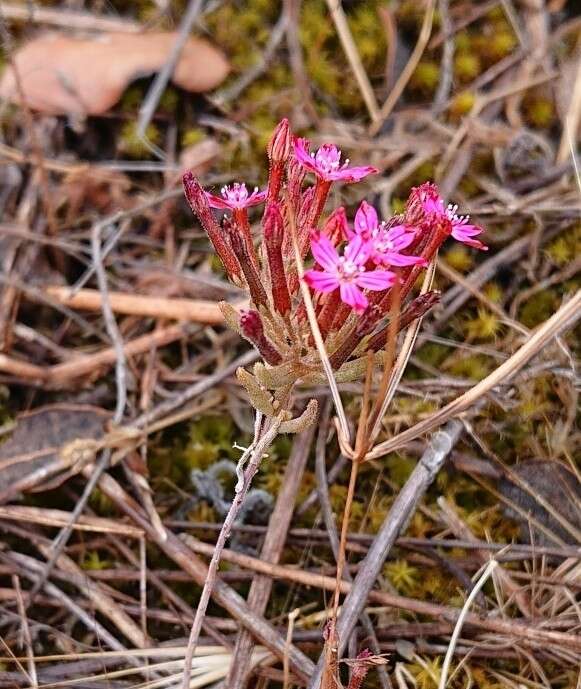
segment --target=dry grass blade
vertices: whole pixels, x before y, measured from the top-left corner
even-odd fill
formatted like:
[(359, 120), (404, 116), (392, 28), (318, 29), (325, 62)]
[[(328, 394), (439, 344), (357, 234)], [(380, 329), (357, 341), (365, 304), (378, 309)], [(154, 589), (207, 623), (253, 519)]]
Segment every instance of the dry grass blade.
[(343, 9), (339, 0), (326, 0), (332, 18), (338, 33), (344, 50), (356, 80), (372, 121), (374, 122), (380, 117), (380, 113), (371, 84), (363, 66), (357, 47), (352, 35)]
[(372, 137), (376, 135), (385, 121), (389, 116), (402, 93), (418, 63), (429, 41), (432, 27), (435, 8), (435, 0), (428, 0), (424, 19), (416, 45), (409, 60), (390, 93), (388, 97), (380, 109), (379, 114), (369, 128), (369, 133)]
[(294, 253), (297, 267), (301, 292), (307, 313), (309, 323), (311, 330), (332, 395), (339, 424), (341, 436), (341, 442), (348, 447), (350, 443), (349, 426), (339, 391), (320, 330), (314, 309), (309, 289), (303, 278), (304, 272), (304, 266), (297, 240), (294, 216), (294, 210), (287, 195), (287, 202)]
[(401, 447), (423, 434), (433, 430), (450, 419), (467, 410), (486, 394), (499, 384), (505, 384), (553, 339), (563, 332), (571, 328), (581, 317), (581, 290), (574, 294), (558, 311), (535, 332), (527, 342), (504, 363), (470, 390), (443, 408), (427, 419), (387, 441), (381, 443), (368, 453), (366, 459), (375, 459)]
[(486, 582), (493, 573), (498, 564), (496, 560), (492, 559), (481, 574), (467, 598), (465, 603), (457, 620), (444, 661), (438, 685), (438, 689), (446, 689), (448, 681), (448, 674), (457, 641), (471, 605)]
[[(372, 446), (380, 431), (382, 420), (391, 402), (407, 366), (410, 357), (420, 329), (423, 318), (422, 317), (415, 320), (408, 329), (404, 340), (388, 382), (385, 394), (377, 411), (374, 417), (374, 422), (369, 431), (369, 445)], [(435, 258), (426, 273), (420, 292), (420, 294), (424, 294), (431, 289), (436, 269), (437, 262)]]

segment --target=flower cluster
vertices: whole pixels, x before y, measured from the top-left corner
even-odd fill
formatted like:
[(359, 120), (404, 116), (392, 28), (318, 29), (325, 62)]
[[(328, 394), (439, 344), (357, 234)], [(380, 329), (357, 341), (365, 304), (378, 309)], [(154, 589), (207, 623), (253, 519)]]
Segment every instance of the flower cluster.
[[(363, 200), (350, 223), (344, 208), (337, 208), (324, 218), (325, 205), (333, 182), (356, 183), (379, 171), (370, 166), (352, 166), (335, 145), (325, 144), (311, 153), (309, 141), (293, 137), (286, 119), (277, 126), (268, 147), (269, 175), (266, 189), (249, 191), (243, 182), (224, 187), (218, 196), (204, 190), (190, 172), (184, 175), (184, 189), (191, 208), (199, 219), (232, 281), (249, 291), (250, 308), (240, 313), (226, 303), (221, 306), (227, 322), (258, 349), (265, 363), (255, 367), (257, 389), (276, 389), (296, 380), (317, 381), (323, 378), (300, 289), (301, 278), (310, 287), (317, 323), (338, 379), (349, 380), (361, 374), (367, 351), (379, 351), (385, 346), (389, 321), (397, 307), (398, 328), (403, 329), (438, 303), (439, 294), (431, 291), (413, 298), (414, 284), (449, 236), (472, 247), (487, 249), (476, 237), (483, 231), (457, 212), (457, 207), (445, 203), (433, 182), (412, 189), (403, 214), (381, 221), (372, 205)], [(264, 203), (259, 232), (253, 232), (248, 209)], [(300, 276), (297, 255), (311, 266)], [(212, 209), (225, 211), (219, 220)]]

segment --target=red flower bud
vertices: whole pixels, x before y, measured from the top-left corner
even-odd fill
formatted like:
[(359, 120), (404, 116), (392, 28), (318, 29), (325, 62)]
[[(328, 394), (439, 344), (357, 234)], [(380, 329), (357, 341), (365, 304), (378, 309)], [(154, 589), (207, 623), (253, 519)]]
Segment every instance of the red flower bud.
[(284, 118), (279, 123), (274, 131), (267, 148), (268, 156), (272, 163), (285, 163), (289, 156), (292, 144), (292, 137), (288, 119)]
[(226, 271), (232, 278), (239, 278), (241, 275), (240, 267), (236, 258), (231, 248), (226, 241), (220, 228), (211, 211), (206, 194), (198, 181), (191, 172), (186, 172), (183, 176), (183, 183), (185, 194), (192, 211), (196, 214), (214, 247), (223, 264)]
[(339, 207), (328, 217), (323, 226), (322, 231), (323, 234), (329, 237), (330, 241), (335, 245), (344, 240), (348, 239), (348, 222), (344, 207)]
[(270, 274), (273, 302), (276, 309), (281, 315), (287, 314), (291, 308), (291, 303), (282, 254), (282, 247), (284, 236), (284, 222), (278, 204), (274, 203), (267, 207), (264, 220), (264, 237)]
[(225, 217), (223, 221), (223, 229), (228, 239), (233, 252), (237, 258), (249, 288), (250, 294), (252, 299), (257, 306), (261, 305), (267, 307), (268, 301), (266, 293), (256, 266), (250, 255), (244, 238), (229, 218)]
[(262, 321), (258, 312), (253, 310), (241, 311), (240, 322), (240, 326), (242, 333), (257, 349), (266, 362), (272, 365), (278, 365), (283, 359), (270, 341), (265, 337)]

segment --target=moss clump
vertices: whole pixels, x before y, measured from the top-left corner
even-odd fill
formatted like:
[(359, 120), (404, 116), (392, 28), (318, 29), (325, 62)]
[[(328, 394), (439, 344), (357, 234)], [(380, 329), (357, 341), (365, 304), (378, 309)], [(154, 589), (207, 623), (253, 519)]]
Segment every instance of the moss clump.
[(504, 295), (502, 288), (498, 283), (494, 282), (489, 282), (484, 286), (482, 290), (485, 295), (493, 302), (500, 305)]
[(491, 371), (494, 365), (489, 358), (479, 354), (467, 356), (455, 361), (449, 365), (449, 371), (453, 374), (460, 377), (469, 378), (473, 380), (480, 380), (486, 377)]
[(137, 124), (134, 120), (125, 124), (121, 131), (119, 143), (119, 149), (129, 157), (137, 159), (150, 158), (152, 153), (146, 142), (148, 141), (155, 146), (161, 144), (161, 132), (154, 124), (150, 124), (145, 131), (145, 141), (137, 135)]
[(476, 318), (468, 320), (466, 326), (468, 340), (494, 340), (502, 328), (502, 324), (496, 314), (491, 312), (484, 308), (478, 308), (477, 314)]
[(533, 328), (549, 318), (555, 311), (558, 305), (558, 299), (556, 294), (552, 289), (547, 289), (531, 296), (520, 310), (519, 319), (526, 327)]
[(523, 110), (527, 123), (532, 127), (539, 129), (547, 129), (553, 124), (556, 118), (555, 107), (553, 102), (549, 97), (542, 95), (534, 95), (524, 99), (523, 106)]
[(466, 247), (460, 243), (455, 243), (443, 254), (444, 261), (458, 272), (466, 272), (473, 266), (474, 260), (473, 252), (468, 251)]
[(481, 64), (480, 59), (477, 54), (470, 52), (458, 52), (454, 58), (454, 74), (456, 79), (461, 83), (466, 83), (475, 79), (481, 73)]
[(476, 101), (476, 95), (470, 91), (463, 91), (455, 96), (450, 105), (448, 111), (451, 118), (457, 120), (466, 115), (472, 110)]
[(417, 66), (410, 80), (410, 87), (420, 92), (424, 95), (430, 95), (436, 90), (440, 77), (440, 67), (436, 62), (427, 60), (421, 60)]
[(419, 573), (418, 569), (410, 565), (406, 560), (398, 559), (387, 563), (383, 569), (383, 574), (398, 591), (403, 594), (411, 593), (416, 586), (419, 577)]
[(577, 256), (581, 255), (581, 223), (577, 223), (576, 225), (566, 230), (558, 237), (554, 241), (549, 244), (545, 250), (545, 255), (554, 263), (558, 266), (563, 266), (570, 262)]

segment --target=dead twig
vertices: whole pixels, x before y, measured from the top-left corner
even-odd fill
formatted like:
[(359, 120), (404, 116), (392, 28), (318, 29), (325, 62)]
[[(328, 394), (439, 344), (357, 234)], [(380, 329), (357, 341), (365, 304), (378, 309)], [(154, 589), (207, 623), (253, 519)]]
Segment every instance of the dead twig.
[[(295, 438), (274, 509), (271, 515), (260, 556), (263, 561), (278, 563), (284, 547), (293, 512), (297, 494), (306, 464), (314, 433), (314, 425)], [(238, 689), (243, 686), (247, 676), (254, 645), (252, 635), (243, 629), (237, 637), (233, 655), (233, 660), (227, 682), (228, 689)], [(267, 577), (255, 577), (252, 582), (247, 600), (249, 607), (257, 614), (262, 616), (265, 612), (272, 588), (272, 580)]]
[(162, 159), (165, 157), (162, 151), (147, 138), (146, 131), (151, 121), (158, 103), (174, 70), (184, 46), (189, 37), (190, 32), (203, 6), (203, 0), (190, 0), (181, 21), (179, 31), (170, 53), (164, 66), (157, 74), (140, 108), (136, 132), (138, 136), (148, 148)]
[(479, 399), (500, 384), (507, 384), (510, 380), (529, 360), (535, 356), (553, 339), (572, 327), (581, 317), (581, 289), (561, 307), (556, 313), (534, 332), (530, 339), (506, 361), (471, 389), (441, 409), (429, 418), (419, 423), (389, 440), (381, 443), (368, 453), (367, 459), (374, 459), (403, 446), (407, 443), (425, 433), (433, 430), (443, 423), (467, 410)]
[[(217, 303), (211, 301), (158, 297), (151, 295), (138, 295), (120, 292), (109, 292), (109, 301), (111, 308), (114, 312), (128, 315), (202, 323), (212, 325), (218, 325), (225, 322)], [(101, 310), (103, 300), (100, 291), (88, 289), (74, 290), (68, 287), (56, 286), (49, 286), (44, 289), (47, 296), (66, 306), (76, 309), (94, 311)]]
[(381, 107), (377, 116), (369, 127), (368, 132), (370, 136), (375, 136), (380, 130), (384, 122), (388, 118), (401, 95), (420, 59), (428, 43), (430, 36), (432, 27), (435, 5), (435, 0), (428, 0), (424, 19), (416, 45), (409, 60), (390, 93), (384, 103)]

